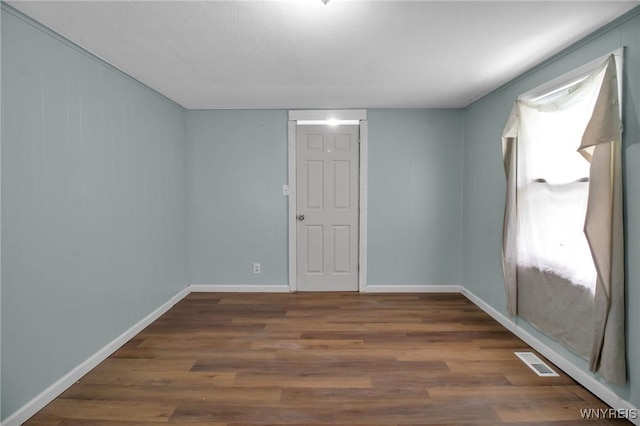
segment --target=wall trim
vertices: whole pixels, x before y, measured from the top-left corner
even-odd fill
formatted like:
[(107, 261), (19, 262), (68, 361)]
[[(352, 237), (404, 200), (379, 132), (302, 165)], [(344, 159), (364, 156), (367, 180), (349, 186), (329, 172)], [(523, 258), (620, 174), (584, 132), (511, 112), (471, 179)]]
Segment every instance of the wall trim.
[(25, 422), (66, 390), (99, 364), (120, 348), (132, 338), (157, 319), (190, 293), (189, 288), (185, 287), (168, 301), (152, 312), (130, 328), (110, 342), (105, 346), (66, 374), (2, 422), (2, 426), (19, 426)]
[(359, 229), (358, 246), (358, 291), (363, 292), (367, 282), (367, 250), (368, 184), (368, 131), (367, 110), (289, 110), (288, 115), (288, 185), (289, 189), (288, 204), (288, 263), (289, 291), (293, 292), (297, 291), (297, 225), (296, 214), (297, 210), (296, 179), (297, 174), (296, 163), (296, 134), (297, 120), (326, 120), (330, 119), (351, 120), (359, 120), (359, 134), (360, 138), (359, 149), (359, 210), (358, 225)]
[(365, 293), (460, 293), (461, 285), (366, 285), (362, 291)]
[[(297, 207), (296, 163), (296, 151), (295, 147), (296, 133), (296, 121), (289, 119), (288, 124), (288, 185), (289, 189), (288, 204), (288, 221), (287, 225), (288, 229), (288, 282), (291, 293), (297, 291), (297, 260), (295, 248), (297, 244), (297, 236), (295, 222)], [(290, 110), (289, 115), (292, 115)]]
[(327, 120), (331, 119), (350, 120), (358, 120), (362, 121), (367, 119), (367, 114), (366, 110), (290, 110), (288, 115), (289, 121), (306, 120)]
[(205, 284), (192, 284), (188, 286), (189, 292), (227, 292), (250, 293), (289, 293), (290, 289), (288, 285), (263, 285), (243, 284), (227, 285)]
[(364, 292), (367, 284), (368, 258), (368, 254), (367, 250), (368, 244), (368, 152), (368, 122), (366, 119), (366, 111), (364, 111), (365, 116), (360, 122), (359, 167), (359, 251), (358, 274), (358, 287), (360, 292)]
[[(614, 409), (629, 410), (636, 410), (638, 413), (638, 408), (615, 393), (604, 384), (599, 381), (591, 374), (579, 368), (567, 359), (561, 354), (550, 347), (529, 332), (485, 302), (476, 295), (465, 288), (461, 287), (461, 292), (464, 296), (514, 334), (553, 363), (560, 369), (579, 383), (592, 393)], [(627, 419), (636, 425), (640, 425), (640, 418), (634, 419)]]

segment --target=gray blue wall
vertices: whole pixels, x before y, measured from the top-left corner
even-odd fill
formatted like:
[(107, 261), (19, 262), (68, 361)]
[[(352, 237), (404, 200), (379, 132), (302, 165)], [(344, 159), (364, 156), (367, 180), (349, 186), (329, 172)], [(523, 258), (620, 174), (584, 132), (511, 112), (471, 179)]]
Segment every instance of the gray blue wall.
[[(275, 110), (239, 111), (187, 111), (187, 139), (188, 225), (189, 280), (191, 284), (254, 285), (288, 285), (287, 216), (287, 198), (282, 195), (282, 185), (287, 182), (287, 112)], [(253, 262), (261, 263), (261, 274), (252, 274)]]
[(369, 110), (367, 115), (369, 123), (368, 249), (368, 285), (461, 285), (462, 237), (462, 182), (464, 125), (462, 112), (458, 110)]
[[(465, 112), (464, 179), (463, 223), (464, 257), (463, 284), (471, 291), (500, 312), (506, 315), (506, 301), (500, 262), (501, 250), (502, 221), (505, 191), (505, 181), (501, 157), (501, 133), (515, 98), (522, 93), (625, 45), (623, 162), (625, 167), (627, 287), (627, 336), (629, 384), (614, 390), (637, 407), (640, 403), (640, 323), (640, 264), (640, 205), (640, 11), (636, 8), (632, 19), (599, 32), (570, 51), (468, 107)], [(587, 371), (587, 364), (528, 326), (530, 332), (563, 354), (577, 366)]]
[(2, 10), (2, 221), (1, 237), (2, 329), (2, 413), (5, 418), (183, 289), (186, 284), (186, 205), (184, 171), (185, 154), (184, 143), (185, 121), (183, 109), (8, 10)]
[[(217, 284), (288, 285), (287, 198), (282, 195), (282, 185), (287, 182), (287, 111), (187, 111), (187, 152), (189, 271), (190, 282), (196, 284)], [(459, 285), (461, 281), (461, 231), (463, 114), (459, 110), (369, 110), (368, 114), (369, 128), (368, 283), (384, 285)], [(254, 261), (262, 264), (262, 274), (251, 273)]]
[[(0, 336), (0, 422), (3, 418), (2, 413), (2, 403), (1, 405), (2, 397), (2, 340)], [(2, 158), (1, 154), (2, 138), (2, 107), (1, 103), (2, 95), (2, 85), (0, 84), (0, 189), (1, 187), (1, 166)], [(1, 307), (2, 305), (2, 300), (1, 296), (2, 292), (2, 274), (1, 261), (2, 257), (1, 252), (1, 243), (0, 245), (0, 325), (1, 327), (2, 311)], [(0, 19), (0, 83), (2, 78), (2, 57), (1, 53), (2, 39), (2, 19)], [(0, 193), (0, 230), (1, 228), (1, 215), (2, 207), (1, 196), (1, 190)]]
[[(287, 178), (287, 111), (186, 111), (6, 8), (2, 14), (2, 45), (1, 270), (2, 414), (5, 418), (174, 295), (188, 283), (287, 285), (287, 199), (281, 193)], [(620, 46), (627, 45), (624, 152), (626, 165), (629, 359), (640, 359), (640, 337), (633, 325), (640, 322), (640, 263), (632, 261), (640, 256), (640, 16), (603, 33), (569, 53), (501, 89), (464, 110), (368, 110), (369, 134), (368, 284), (377, 285), (434, 285), (461, 284), (505, 314), (500, 253), (504, 184), (499, 139), (505, 120), (515, 96)], [(630, 385), (615, 390), (636, 405), (640, 405), (640, 366), (630, 362)], [(583, 369), (585, 363), (531, 330)], [(254, 261), (263, 264), (260, 276), (250, 272)]]

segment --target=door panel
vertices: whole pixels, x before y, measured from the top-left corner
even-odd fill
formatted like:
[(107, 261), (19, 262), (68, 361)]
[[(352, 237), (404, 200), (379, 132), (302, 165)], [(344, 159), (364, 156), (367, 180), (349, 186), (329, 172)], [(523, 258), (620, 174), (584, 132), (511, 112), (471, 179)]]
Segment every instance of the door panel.
[(333, 194), (333, 210), (346, 210), (350, 209), (350, 198), (351, 194), (350, 181), (350, 161), (344, 160), (338, 160), (333, 163), (333, 179), (334, 183)]
[(350, 226), (346, 225), (337, 225), (333, 227), (333, 241), (334, 245), (333, 250), (334, 257), (333, 266), (334, 267), (333, 272), (336, 274), (348, 274), (350, 269)]
[(297, 202), (297, 243), (296, 250), (298, 291), (358, 291), (358, 225), (359, 128), (356, 124), (349, 126), (296, 126)]
[(324, 176), (323, 161), (311, 160), (309, 161), (305, 161), (304, 167), (306, 168), (306, 179), (307, 183), (306, 188), (306, 210), (322, 210), (324, 204), (323, 200), (324, 192)]
[(306, 271), (305, 269), (306, 274), (312, 274), (316, 275), (324, 273), (324, 268), (323, 253), (324, 249), (323, 232), (323, 225), (310, 225), (305, 227), (306, 233), (306, 244), (305, 246), (307, 254)]

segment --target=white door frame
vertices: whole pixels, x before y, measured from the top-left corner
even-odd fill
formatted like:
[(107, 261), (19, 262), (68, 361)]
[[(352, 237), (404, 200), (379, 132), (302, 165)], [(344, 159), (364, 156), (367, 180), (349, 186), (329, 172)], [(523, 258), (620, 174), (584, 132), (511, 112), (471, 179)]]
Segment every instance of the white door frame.
[(297, 291), (297, 253), (296, 249), (297, 241), (296, 211), (297, 207), (296, 178), (296, 128), (298, 120), (359, 120), (360, 135), (359, 154), (359, 204), (358, 283), (359, 291), (363, 292), (367, 282), (367, 194), (368, 156), (368, 126), (366, 114), (366, 110), (290, 110), (288, 120), (288, 186), (289, 190), (288, 209), (289, 255), (289, 288), (291, 292)]

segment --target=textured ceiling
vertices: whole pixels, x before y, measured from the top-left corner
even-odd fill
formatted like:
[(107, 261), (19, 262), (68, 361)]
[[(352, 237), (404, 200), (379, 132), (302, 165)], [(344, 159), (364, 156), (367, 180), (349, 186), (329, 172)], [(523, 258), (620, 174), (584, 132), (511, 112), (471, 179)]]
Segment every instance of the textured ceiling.
[(638, 5), (640, 1), (410, 1), (362, 1), (330, 0), (326, 5), (320, 0), (286, 1), (8, 1), (11, 5), (188, 109), (233, 108), (378, 108), (420, 107), (448, 108), (465, 106)]

